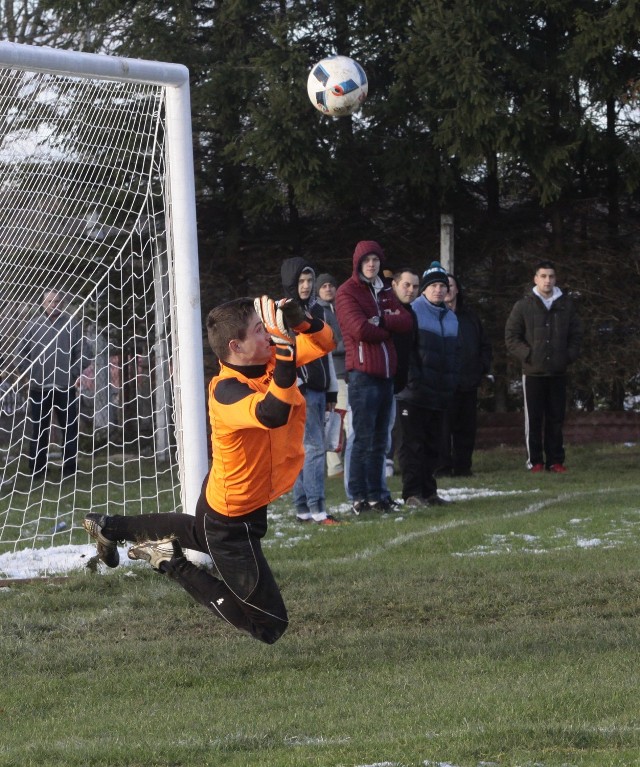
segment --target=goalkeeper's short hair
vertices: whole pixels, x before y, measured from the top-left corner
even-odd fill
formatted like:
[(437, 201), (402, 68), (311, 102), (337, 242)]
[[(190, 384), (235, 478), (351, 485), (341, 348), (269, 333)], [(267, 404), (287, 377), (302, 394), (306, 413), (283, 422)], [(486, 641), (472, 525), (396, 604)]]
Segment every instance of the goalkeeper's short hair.
[(206, 322), (208, 340), (211, 348), (218, 359), (225, 361), (229, 354), (229, 342), (234, 339), (242, 340), (246, 338), (249, 317), (255, 312), (253, 298), (243, 297), (226, 302), (216, 307), (209, 312)]

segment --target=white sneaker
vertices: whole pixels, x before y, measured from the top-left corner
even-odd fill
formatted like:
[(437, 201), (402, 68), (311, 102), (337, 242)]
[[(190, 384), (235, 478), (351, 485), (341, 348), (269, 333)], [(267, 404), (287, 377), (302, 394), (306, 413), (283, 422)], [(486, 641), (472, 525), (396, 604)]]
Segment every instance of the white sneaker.
[(154, 569), (159, 570), (162, 562), (166, 562), (177, 556), (182, 556), (182, 550), (177, 540), (174, 536), (170, 536), (163, 539), (152, 541), (147, 541), (136, 544), (129, 549), (128, 554), (129, 559), (147, 561)]

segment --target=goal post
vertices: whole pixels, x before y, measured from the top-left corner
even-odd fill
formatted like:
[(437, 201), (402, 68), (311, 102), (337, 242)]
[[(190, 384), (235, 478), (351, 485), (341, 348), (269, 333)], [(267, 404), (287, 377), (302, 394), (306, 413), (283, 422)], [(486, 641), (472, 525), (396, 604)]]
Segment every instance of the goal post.
[[(121, 513), (181, 510), (192, 514), (208, 467), (202, 334), (188, 69), (179, 65), (0, 42), (0, 552), (87, 541), (79, 526), (87, 510)], [(48, 314), (47, 302), (54, 301), (60, 313)]]

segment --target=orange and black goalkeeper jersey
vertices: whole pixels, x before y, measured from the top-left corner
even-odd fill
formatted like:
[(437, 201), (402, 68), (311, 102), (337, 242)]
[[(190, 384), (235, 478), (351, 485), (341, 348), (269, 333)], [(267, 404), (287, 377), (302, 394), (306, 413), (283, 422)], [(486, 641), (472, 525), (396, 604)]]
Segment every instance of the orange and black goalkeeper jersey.
[(296, 358), (290, 361), (275, 360), (275, 347), (270, 361), (266, 366), (234, 367), (221, 363), (219, 375), (213, 378), (209, 386), (208, 404), (212, 444), (212, 464), (206, 487), (207, 503), (217, 512), (230, 516), (240, 516), (267, 504), (291, 489), (302, 467), (304, 459), (303, 440), (306, 411), (305, 401), (296, 384), (296, 368), (326, 354), (335, 347), (332, 330), (327, 324), (320, 331), (296, 336)]

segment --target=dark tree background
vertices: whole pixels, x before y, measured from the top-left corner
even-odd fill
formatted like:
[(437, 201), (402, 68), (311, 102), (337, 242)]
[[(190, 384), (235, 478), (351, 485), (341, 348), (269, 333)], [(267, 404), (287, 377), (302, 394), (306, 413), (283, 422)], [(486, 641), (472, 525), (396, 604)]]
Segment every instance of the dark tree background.
[[(575, 295), (586, 324), (585, 353), (574, 369), (572, 395), (574, 407), (621, 409), (629, 396), (638, 394), (640, 267), (640, 5), (634, 0), (370, 0), (282, 0), (255, 3), (248, 0), (106, 0), (98, 4), (84, 0), (5, 0), (0, 9), (0, 27), (6, 40), (184, 63), (191, 73), (203, 312), (215, 303), (241, 294), (280, 293), (279, 266), (283, 258), (297, 253), (343, 280), (349, 274), (353, 247), (359, 239), (379, 239), (392, 266), (410, 265), (420, 270), (439, 255), (440, 215), (455, 216), (455, 267), (494, 340), (496, 384), (483, 401), (488, 408), (509, 409), (519, 407), (518, 369), (504, 352), (503, 327), (511, 305), (531, 283), (533, 264), (543, 256), (556, 260), (561, 286)], [(306, 79), (312, 63), (333, 53), (353, 56), (369, 75), (369, 97), (360, 115), (334, 120), (323, 117), (307, 102)]]

